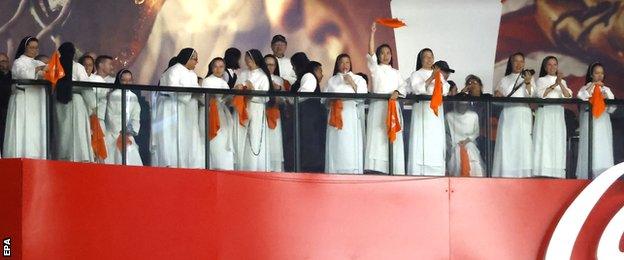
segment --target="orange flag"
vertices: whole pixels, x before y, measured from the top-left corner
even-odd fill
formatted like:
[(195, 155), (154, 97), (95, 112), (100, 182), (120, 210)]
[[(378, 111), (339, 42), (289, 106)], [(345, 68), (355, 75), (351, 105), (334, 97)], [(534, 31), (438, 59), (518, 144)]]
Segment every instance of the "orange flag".
[(247, 108), (247, 104), (244, 96), (235, 96), (233, 99), (232, 104), (238, 114), (239, 120), (239, 124), (244, 127), (246, 123), (249, 118), (248, 115)]
[(460, 176), (463, 177), (469, 177), (470, 175), (470, 163), (468, 153), (465, 144), (460, 144), (460, 165), (461, 169)]
[(389, 99), (388, 104), (388, 108), (386, 122), (388, 138), (389, 138), (390, 142), (394, 142), (396, 140), (396, 136), (399, 131), (401, 131), (401, 127), (397, 111), (397, 107), (396, 100)]
[[(117, 149), (121, 151), (124, 144), (122, 143), (124, 142), (121, 134), (120, 133), (116, 141), (116, 145)], [(125, 142), (126, 146), (132, 144), (132, 142), (129, 135), (126, 135)]]
[(604, 100), (600, 86), (596, 85), (595, 84), (594, 89), (592, 95), (589, 100), (590, 105), (591, 103), (592, 109), (592, 113), (594, 117), (594, 118), (598, 118), (603, 114), (606, 109), (606, 104)]
[(378, 18), (375, 22), (379, 24), (390, 28), (399, 28), (407, 25), (402, 21), (396, 18)]
[(278, 106), (273, 106), (266, 109), (267, 120), (267, 124), (270, 129), (275, 129), (277, 126), (277, 121), (279, 120), (280, 116), (280, 111)]
[(107, 154), (106, 145), (104, 138), (104, 134), (98, 119), (96, 115), (91, 115), (89, 119), (90, 119), (91, 136), (91, 145), (93, 149), (95, 155), (97, 159), (103, 160), (107, 158)]
[(338, 129), (342, 129), (343, 125), (342, 115), (343, 105), (343, 101), (340, 99), (336, 99), (331, 101), (330, 117), (329, 121), (329, 125), (334, 127)]
[(65, 75), (65, 73), (60, 61), (60, 55), (58, 51), (55, 51), (49, 61), (47, 65), (47, 70), (44, 75), (44, 79), (45, 79), (51, 82), (52, 88), (54, 90), (59, 79), (63, 78)]
[(217, 101), (215, 98), (211, 98), (209, 106), (209, 139), (211, 140), (215, 137), (216, 137), (218, 132), (220, 128), (220, 121), (218, 112)]
[(433, 111), (436, 116), (438, 116), (438, 109), (440, 105), (441, 105), (443, 100), (442, 93), (442, 85), (441, 72), (438, 71), (435, 76), (434, 83), (434, 88), (433, 93), (431, 98), (430, 107)]

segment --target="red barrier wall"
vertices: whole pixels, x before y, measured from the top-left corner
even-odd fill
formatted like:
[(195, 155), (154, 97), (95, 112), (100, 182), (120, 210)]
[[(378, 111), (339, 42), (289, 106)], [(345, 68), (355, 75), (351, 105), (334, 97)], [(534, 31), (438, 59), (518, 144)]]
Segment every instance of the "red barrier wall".
[[(285, 174), (243, 173), (139, 167), (128, 167), (29, 160), (0, 160), (1, 177), (0, 190), (1, 199), (0, 234), (19, 241), (19, 229), (23, 240), (12, 245), (12, 253), (21, 253), (25, 259), (71, 258), (76, 259), (112, 258), (201, 259), (487, 259), (533, 259), (541, 257), (551, 232), (560, 215), (585, 185), (586, 181), (560, 180), (390, 177), (386, 176), (347, 176), (316, 174)], [(618, 183), (606, 196), (592, 214), (577, 243), (574, 254), (578, 260), (593, 256), (598, 238), (607, 222), (624, 202), (623, 183)]]

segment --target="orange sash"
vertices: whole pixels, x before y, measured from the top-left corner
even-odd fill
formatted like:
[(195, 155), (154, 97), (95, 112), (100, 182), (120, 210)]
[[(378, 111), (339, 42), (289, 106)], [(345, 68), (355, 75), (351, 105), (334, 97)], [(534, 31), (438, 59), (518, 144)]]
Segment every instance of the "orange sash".
[(65, 74), (63, 67), (61, 66), (60, 59), (60, 55), (58, 51), (55, 51), (49, 61), (47, 65), (47, 70), (44, 75), (44, 79), (45, 79), (51, 82), (52, 88), (54, 90), (59, 79), (64, 78)]
[(336, 99), (331, 101), (330, 117), (329, 121), (329, 125), (334, 127), (338, 129), (342, 129), (343, 125), (342, 115), (343, 105), (343, 101), (340, 99)]
[(459, 148), (460, 148), (460, 163), (461, 169), (460, 176), (463, 177), (469, 177), (470, 175), (470, 162), (467, 150), (465, 146), (465, 144), (461, 144)]
[(280, 116), (280, 111), (278, 106), (273, 106), (266, 109), (267, 121), (268, 127), (271, 129), (275, 129), (277, 126), (277, 121), (279, 120)]
[(438, 116), (438, 109), (439, 107), (442, 103), (443, 98), (442, 97), (442, 85), (441, 72), (437, 72), (435, 76), (434, 83), (434, 88), (433, 93), (431, 98), (430, 107), (433, 111), (436, 116)]
[(602, 92), (599, 86), (595, 84), (594, 89), (592, 95), (589, 100), (590, 105), (591, 103), (592, 109), (592, 113), (594, 117), (594, 118), (598, 118), (605, 112), (606, 108), (606, 104), (603, 97)]
[(248, 115), (247, 108), (247, 104), (244, 96), (235, 96), (233, 99), (232, 104), (238, 114), (239, 120), (239, 125), (244, 126), (249, 118)]
[(402, 21), (396, 18), (378, 18), (375, 22), (379, 24), (390, 28), (399, 28), (407, 25)]
[(218, 111), (217, 101), (216, 98), (211, 98), (209, 106), (209, 139), (211, 140), (215, 137), (216, 137), (218, 132), (220, 128), (220, 121)]
[(397, 107), (396, 100), (394, 100), (390, 99), (389, 101), (388, 99), (388, 106), (386, 122), (388, 138), (389, 138), (390, 142), (394, 142), (396, 140), (396, 136), (399, 131), (401, 131), (401, 127), (397, 111)]
[[(120, 133), (116, 141), (116, 145), (117, 149), (121, 151), (124, 144), (122, 143), (124, 142), (121, 134)], [(126, 135), (125, 142), (126, 146), (131, 145), (132, 143), (132, 142), (129, 135)]]
[(98, 119), (96, 115), (91, 115), (89, 119), (90, 120), (91, 136), (91, 145), (93, 149), (95, 155), (97, 159), (103, 160), (107, 158), (107, 153), (105, 140), (103, 131), (101, 127)]

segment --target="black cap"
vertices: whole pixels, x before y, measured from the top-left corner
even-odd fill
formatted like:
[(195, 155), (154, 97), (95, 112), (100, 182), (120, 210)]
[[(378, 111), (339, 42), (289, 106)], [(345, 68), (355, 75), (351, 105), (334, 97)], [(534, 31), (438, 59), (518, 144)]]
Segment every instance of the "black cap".
[(278, 34), (278, 35), (273, 36), (271, 43), (271, 45), (275, 44), (277, 42), (283, 42), (287, 44), (286, 38), (282, 35)]
[(441, 60), (436, 62), (432, 65), (438, 68), (443, 71), (453, 73), (456, 71), (452, 69), (451, 69), (446, 61)]

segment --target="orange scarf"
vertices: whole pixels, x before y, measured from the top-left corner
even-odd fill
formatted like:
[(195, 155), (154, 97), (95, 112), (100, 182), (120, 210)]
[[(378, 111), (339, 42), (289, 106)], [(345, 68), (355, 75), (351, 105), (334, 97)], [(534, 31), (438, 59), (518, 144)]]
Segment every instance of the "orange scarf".
[(343, 105), (343, 101), (340, 99), (336, 99), (331, 101), (330, 117), (329, 121), (329, 125), (334, 127), (338, 129), (342, 129), (343, 125), (342, 115)]
[(394, 100), (390, 99), (389, 101), (388, 99), (388, 108), (386, 122), (387, 130), (387, 134), (389, 139), (391, 143), (395, 141), (396, 140), (396, 136), (399, 131), (401, 131), (401, 127), (397, 111), (397, 105), (396, 100)]
[(209, 110), (209, 136), (210, 140), (211, 140), (218, 135), (217, 134), (220, 128), (220, 121), (218, 111), (217, 101), (214, 97), (210, 99)]
[(268, 107), (266, 110), (267, 120), (267, 124), (270, 129), (275, 129), (277, 126), (277, 121), (279, 120), (280, 116), (280, 111), (278, 106), (271, 106), (273, 107)]
[(93, 149), (95, 155), (97, 159), (103, 160), (107, 158), (107, 154), (106, 145), (104, 138), (104, 134), (98, 119), (96, 115), (91, 115), (89, 119), (90, 120), (91, 136), (91, 145)]
[[(122, 138), (122, 134), (119, 134), (119, 135), (116, 141), (116, 146), (119, 151), (121, 151), (124, 144), (124, 138)], [(126, 135), (125, 141), (125, 145), (127, 146), (132, 144), (132, 141), (130, 139), (130, 135)]]
[(434, 88), (433, 93), (431, 98), (430, 107), (433, 111), (436, 116), (438, 116), (438, 109), (441, 104), (443, 99), (442, 94), (442, 85), (441, 72), (438, 71), (435, 76), (434, 83)]
[(407, 25), (402, 21), (396, 18), (378, 18), (377, 20), (376, 18), (376, 23), (391, 28), (399, 28)]
[(606, 104), (603, 97), (602, 92), (599, 86), (595, 84), (594, 89), (592, 95), (589, 100), (590, 105), (591, 103), (592, 109), (592, 113), (594, 118), (598, 118), (603, 114), (606, 109)]
[(470, 175), (470, 162), (467, 150), (465, 146), (465, 144), (460, 144), (460, 165), (461, 169), (460, 176), (463, 177), (469, 177)]
[(235, 96), (233, 99), (232, 104), (238, 114), (239, 120), (239, 124), (244, 127), (249, 118), (248, 115), (247, 108), (247, 104), (244, 96)]
[(46, 71), (44, 75), (44, 79), (50, 81), (53, 90), (54, 90), (59, 79), (63, 78), (65, 75), (65, 73), (60, 61), (60, 55), (58, 51), (55, 51), (49, 61), (47, 65), (48, 70)]

